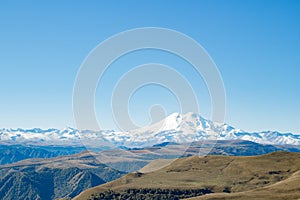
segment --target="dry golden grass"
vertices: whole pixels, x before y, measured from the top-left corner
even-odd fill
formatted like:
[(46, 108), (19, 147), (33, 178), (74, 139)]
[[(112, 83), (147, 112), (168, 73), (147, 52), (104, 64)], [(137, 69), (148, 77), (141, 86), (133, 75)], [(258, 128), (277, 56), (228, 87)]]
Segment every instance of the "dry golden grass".
[[(206, 195), (201, 198), (207, 199), (224, 199), (228, 198), (233, 199), (240, 198), (241, 195), (249, 195), (249, 199), (257, 199), (255, 195), (259, 198), (262, 194), (262, 199), (269, 194), (275, 193), (274, 191), (284, 196), (289, 190), (292, 197), (296, 191), (299, 191), (299, 187), (294, 187), (294, 184), (299, 185), (300, 153), (294, 153), (278, 152), (260, 156), (243, 157), (223, 156), (219, 156), (191, 157), (178, 159), (168, 166), (156, 171), (144, 174), (136, 173), (129, 174), (119, 179), (100, 186), (89, 189), (83, 192), (74, 199), (79, 200), (85, 200), (93, 194), (97, 194), (106, 190), (121, 191), (126, 189), (147, 188), (182, 189), (193, 189), (208, 188), (217, 193), (223, 192), (225, 190), (232, 192), (231, 194)], [(281, 193), (279, 188), (283, 188)], [(252, 192), (244, 192), (250, 190)]]
[(250, 200), (254, 199), (261, 200), (280, 200), (284, 199), (287, 200), (300, 199), (300, 171), (298, 171), (285, 180), (276, 183), (265, 187), (248, 191), (235, 193), (226, 194), (222, 193), (210, 194), (199, 197), (191, 198), (187, 199), (189, 200), (221, 200), (225, 199), (232, 200)]

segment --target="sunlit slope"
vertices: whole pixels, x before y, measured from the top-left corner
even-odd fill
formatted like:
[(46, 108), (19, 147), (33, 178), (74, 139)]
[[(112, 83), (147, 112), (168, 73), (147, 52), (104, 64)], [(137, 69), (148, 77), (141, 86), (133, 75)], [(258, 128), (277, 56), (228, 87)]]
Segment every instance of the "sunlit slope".
[[(115, 193), (121, 195), (129, 192), (129, 189), (144, 189), (159, 190), (164, 189), (173, 190), (177, 189), (182, 190), (194, 189), (203, 190), (203, 194), (210, 193), (229, 192), (233, 193), (256, 189), (274, 184), (284, 180), (292, 179), (292, 175), (300, 169), (300, 154), (296, 153), (278, 152), (260, 156), (245, 157), (219, 156), (191, 157), (178, 159), (168, 166), (157, 171), (146, 173), (135, 173), (129, 174), (119, 179), (100, 186), (89, 189), (83, 192), (74, 199), (78, 200), (89, 199), (92, 195), (96, 196), (106, 191), (111, 190)], [(191, 197), (194, 195), (189, 193), (188, 195), (179, 197)], [(144, 193), (149, 190), (143, 190)]]

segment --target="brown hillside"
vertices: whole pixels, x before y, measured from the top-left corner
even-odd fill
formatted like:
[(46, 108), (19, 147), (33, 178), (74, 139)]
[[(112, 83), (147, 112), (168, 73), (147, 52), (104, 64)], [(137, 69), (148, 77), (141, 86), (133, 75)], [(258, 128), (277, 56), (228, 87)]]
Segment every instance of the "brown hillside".
[(101, 193), (110, 190), (114, 192), (122, 194), (130, 189), (175, 189), (179, 190), (196, 189), (201, 189), (215, 193), (224, 192), (229, 192), (234, 193), (247, 191), (269, 186), (272, 188), (274, 183), (283, 184), (287, 184), (283, 180), (288, 182), (295, 179), (295, 174), (300, 168), (300, 154), (296, 153), (278, 152), (260, 156), (243, 157), (223, 156), (217, 156), (191, 157), (178, 159), (168, 166), (156, 171), (148, 173), (131, 173), (117, 180), (86, 190), (74, 199), (78, 200), (89, 199), (92, 195), (96, 196)]
[(248, 191), (228, 194), (222, 193), (210, 194), (199, 197), (190, 198), (187, 200), (243, 200), (250, 200), (254, 199), (259, 200), (280, 200), (284, 199), (287, 200), (300, 199), (300, 170), (292, 175), (288, 178), (284, 180), (268, 186)]

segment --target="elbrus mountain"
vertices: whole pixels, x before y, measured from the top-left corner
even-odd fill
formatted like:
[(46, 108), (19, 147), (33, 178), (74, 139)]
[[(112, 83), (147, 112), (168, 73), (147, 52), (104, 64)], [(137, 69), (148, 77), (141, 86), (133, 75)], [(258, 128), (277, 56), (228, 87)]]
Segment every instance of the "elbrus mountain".
[(23, 144), (39, 146), (59, 145), (62, 146), (85, 146), (96, 149), (119, 148), (142, 148), (164, 143), (189, 143), (197, 141), (210, 140), (246, 140), (261, 144), (284, 145), (300, 145), (300, 135), (292, 133), (280, 133), (276, 131), (248, 132), (241, 129), (237, 129), (227, 124), (221, 124), (206, 119), (195, 113), (188, 113), (184, 114), (174, 113), (157, 123), (138, 129), (124, 132), (109, 130), (101, 130), (97, 131), (91, 130), (78, 130), (73, 128), (57, 129), (50, 129), (44, 130), (39, 128), (29, 129), (0, 129), (0, 144)]

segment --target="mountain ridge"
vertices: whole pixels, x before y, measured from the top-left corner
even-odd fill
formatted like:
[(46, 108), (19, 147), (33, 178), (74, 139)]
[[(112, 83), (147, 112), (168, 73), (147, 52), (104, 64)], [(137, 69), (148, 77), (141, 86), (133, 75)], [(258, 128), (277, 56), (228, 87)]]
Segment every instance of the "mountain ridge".
[(4, 165), (0, 165), (0, 199), (6, 200), (13, 199), (36, 199), (49, 200), (61, 198), (65, 198), (69, 199), (79, 194), (82, 190), (111, 181), (124, 175), (125, 173), (109, 167), (104, 164), (96, 162), (91, 152), (83, 152), (78, 154), (45, 159), (40, 158), (24, 160), (15, 163)]

